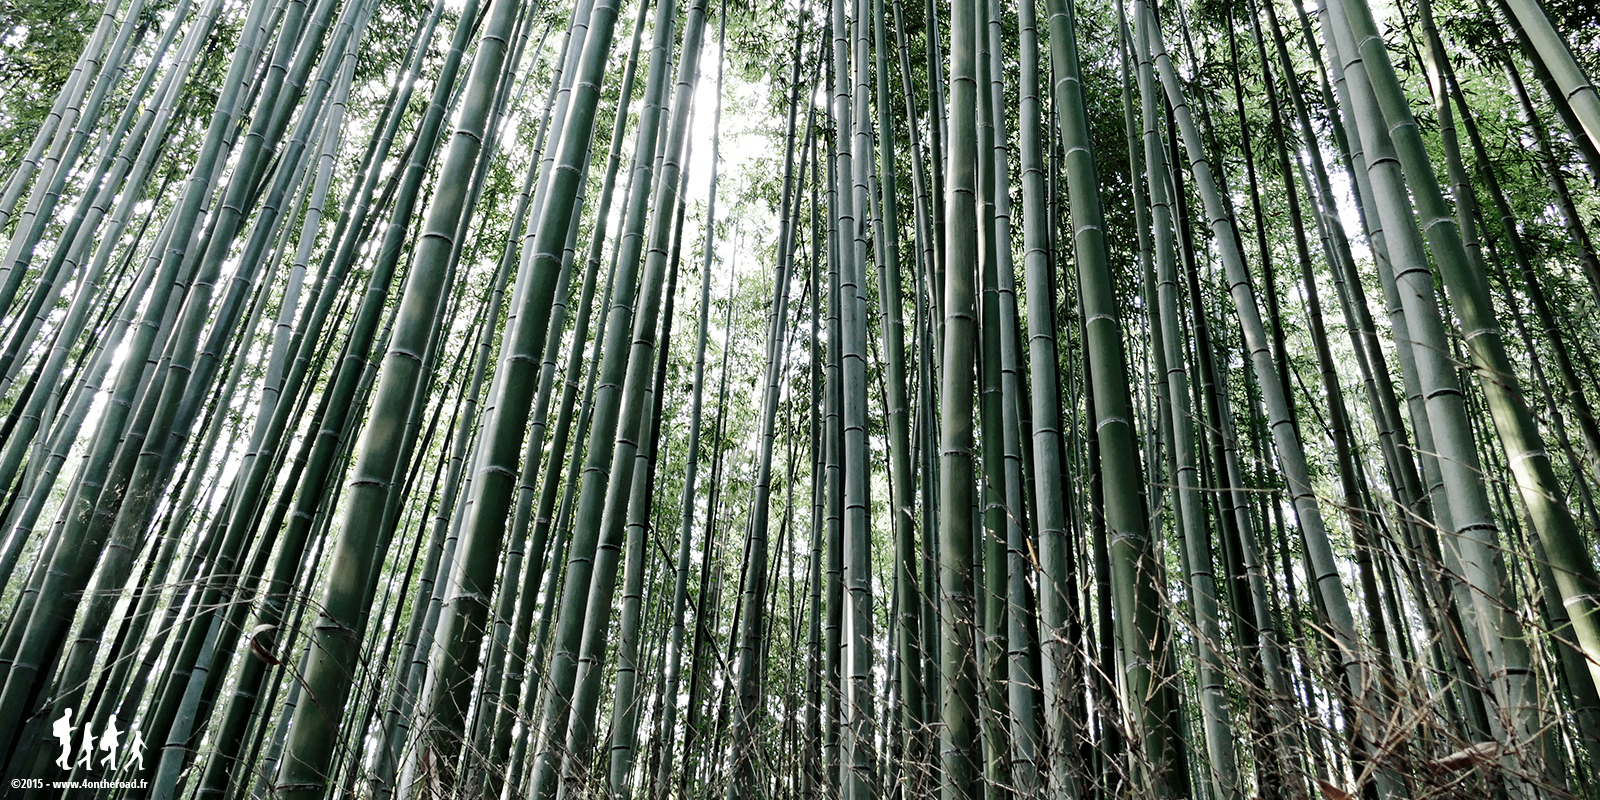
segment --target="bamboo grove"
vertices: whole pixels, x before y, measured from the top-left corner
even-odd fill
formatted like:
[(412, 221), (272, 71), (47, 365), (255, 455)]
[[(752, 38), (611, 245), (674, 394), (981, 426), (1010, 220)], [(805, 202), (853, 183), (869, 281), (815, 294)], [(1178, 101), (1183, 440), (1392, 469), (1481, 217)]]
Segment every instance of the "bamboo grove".
[(1094, 0), (23, 0), (0, 11), (0, 615), (0, 763), (8, 796), (184, 799), (974, 798), (1271, 800), (1600, 797), (1600, 250), (1599, 16), (1571, 0)]

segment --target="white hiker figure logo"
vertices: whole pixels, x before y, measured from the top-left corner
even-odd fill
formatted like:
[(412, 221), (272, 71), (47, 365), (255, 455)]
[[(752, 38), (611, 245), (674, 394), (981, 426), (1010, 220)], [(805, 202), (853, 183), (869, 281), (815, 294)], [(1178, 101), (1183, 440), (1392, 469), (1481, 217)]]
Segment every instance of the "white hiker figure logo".
[[(118, 729), (114, 718), (108, 721), (105, 728), (97, 742), (89, 723), (83, 724), (81, 743), (75, 765), (72, 759), (73, 735), (80, 729), (72, 724), (74, 709), (68, 707), (52, 724), (52, 736), (61, 743), (61, 753), (54, 763), (64, 771), (76, 767), (90, 769), (94, 768), (94, 754), (97, 749), (105, 753), (99, 760), (100, 768), (115, 770), (119, 767), (118, 751), (121, 747), (121, 737), (124, 732)], [(137, 770), (144, 770), (143, 753), (147, 745), (139, 728), (136, 724), (131, 730), (132, 737), (126, 747), (126, 757), (120, 766), (125, 768), (137, 762)]]
[(133, 762), (138, 761), (138, 771), (144, 770), (143, 753), (145, 746), (145, 741), (142, 736), (142, 733), (138, 727), (132, 728), (132, 738), (128, 745), (128, 756), (124, 764), (125, 767)]
[(92, 768), (93, 763), (94, 745), (94, 739), (90, 725), (85, 724), (82, 729), (83, 734), (82, 741), (77, 762), (77, 766), (85, 768)]
[(109, 722), (100, 740), (99, 749), (107, 754), (99, 761), (102, 768), (116, 768), (116, 752), (119, 745), (119, 736), (121, 732), (117, 728), (113, 717)]
[(61, 742), (61, 754), (55, 762), (62, 769), (71, 769), (71, 757), (72, 735), (76, 728), (72, 724), (73, 708), (66, 708), (62, 716), (54, 721), (52, 729), (53, 736)]

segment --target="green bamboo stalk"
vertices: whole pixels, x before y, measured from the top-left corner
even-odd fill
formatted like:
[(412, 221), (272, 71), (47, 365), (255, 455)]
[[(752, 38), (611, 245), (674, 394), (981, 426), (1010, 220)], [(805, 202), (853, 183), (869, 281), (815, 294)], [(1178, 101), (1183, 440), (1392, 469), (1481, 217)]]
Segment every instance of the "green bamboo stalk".
[[(1076, 745), (1080, 740), (1076, 685), (1082, 674), (1069, 642), (1072, 604), (1068, 594), (1076, 591), (1067, 568), (1066, 507), (1060, 488), (1064, 470), (1059, 358), (1048, 237), (1051, 223), (1046, 191), (1038, 48), (1038, 33), (1035, 4), (1027, 0), (1018, 4), (1020, 97), (1019, 140), (1023, 208), (1024, 260), (1028, 328), (1030, 396), (1035, 458), (1036, 525), (1040, 567), (1037, 596), (1044, 628), (1040, 633), (1043, 654), (1041, 680), (1049, 762), (1047, 785), (1065, 797), (1075, 800), (1081, 793), (1079, 779), (1083, 765), (1077, 761)], [(1015, 563), (1011, 564), (1013, 584), (1022, 576)]]
[(568, 726), (584, 618), (599, 535), (597, 526), (614, 467), (608, 444), (616, 434), (619, 409), (618, 393), (627, 368), (628, 342), (636, 299), (636, 283), (655, 166), (653, 162), (672, 64), (670, 54), (676, 10), (675, 2), (658, 3), (644, 105), (641, 111), (627, 203), (616, 256), (615, 295), (608, 310), (596, 373), (600, 379), (585, 454), (576, 515), (580, 525), (573, 533), (559, 605), (559, 623), (546, 679), (550, 682), (538, 724), (537, 751), (533, 770), (534, 794), (541, 800), (549, 800), (555, 790), (564, 754), (559, 751)]
[[(888, 394), (893, 506), (895, 597), (899, 609), (895, 618), (902, 734), (899, 760), (908, 779), (906, 791), (916, 794), (926, 786), (920, 764), (924, 758), (922, 661), (915, 520), (915, 478), (910, 429), (899, 232), (901, 223), (895, 129), (890, 103), (887, 20), (883, 0), (873, 0), (876, 109), (878, 123), (877, 178), (882, 193), (880, 223), (883, 257), (878, 264), (879, 302)], [(921, 154), (913, 132), (914, 202), (919, 260), (924, 257), (923, 247), (933, 246), (924, 229), (927, 215), (925, 191), (921, 191)], [(915, 132), (915, 114), (911, 91), (904, 91), (909, 120)], [(908, 63), (900, 62), (902, 88), (909, 79)]]
[[(9, 177), (4, 194), (0, 196), (0, 231), (9, 222), (22, 193), (28, 189), (47, 147), (56, 141), (63, 121), (69, 130), (76, 121), (78, 106), (99, 70), (120, 2), (104, 4), (94, 28), (36, 132), (25, 155)], [(0, 306), (1, 312), (11, 305), (9, 300)]]
[[(585, 614), (569, 622), (582, 625), (570, 720), (565, 737), (565, 756), (561, 781), (571, 792), (588, 773), (595, 744), (597, 711), (609, 629), (637, 453), (642, 441), (639, 436), (643, 413), (622, 417), (615, 431), (611, 480), (606, 487), (599, 516), (587, 516), (579, 509), (580, 535), (592, 530), (598, 540)], [(666, 148), (651, 204), (653, 210), (644, 267), (619, 399), (622, 408), (646, 409), (643, 399), (652, 381), (658, 322), (674, 218), (668, 211), (676, 206), (680, 189), (681, 159), (687, 137), (705, 24), (705, 0), (695, 0), (686, 19), (676, 91), (667, 130)], [(580, 498), (587, 507), (593, 500), (587, 486)], [(538, 793), (553, 787), (535, 776)], [(567, 609), (563, 608), (562, 627), (569, 625)], [(591, 451), (604, 448), (591, 439)]]
[[(773, 298), (765, 345), (767, 360), (762, 381), (759, 423), (759, 449), (744, 565), (750, 577), (745, 584), (737, 628), (738, 641), (736, 707), (733, 713), (731, 773), (727, 793), (728, 800), (738, 800), (755, 795), (755, 747), (761, 720), (763, 658), (761, 651), (764, 624), (774, 440), (784, 367), (783, 346), (788, 322), (791, 225), (790, 208), (794, 169), (795, 132), (799, 100), (802, 29), (797, 19), (785, 144), (785, 175), (779, 220), (781, 224), (774, 275)], [(716, 120), (714, 124), (712, 165), (716, 169), (722, 107), (723, 68), (719, 49)], [(708, 208), (708, 231), (714, 205), (715, 173)], [(725, 30), (727, 11), (724, 5), (721, 20)]]
[[(868, 490), (871, 469), (866, 439), (867, 411), (867, 333), (865, 281), (867, 262), (868, 179), (871, 173), (871, 139), (869, 127), (868, 34), (864, 1), (854, 2), (855, 38), (852, 48), (842, 0), (832, 4), (834, 77), (833, 111), (839, 145), (835, 155), (839, 191), (836, 208), (839, 230), (839, 279), (843, 499), (842, 541), (845, 625), (841, 673), (842, 708), (840, 777), (843, 793), (852, 800), (867, 800), (873, 793), (874, 752), (873, 619), (871, 599), (871, 559)], [(762, 572), (751, 571), (752, 582), (765, 578), (764, 559)]]
[[(663, 716), (660, 728), (665, 738), (654, 778), (657, 790), (650, 795), (651, 800), (660, 800), (670, 788), (676, 741), (675, 736), (678, 692), (681, 679), (683, 642), (688, 594), (688, 576), (695, 518), (701, 444), (705, 358), (709, 334), (711, 271), (716, 249), (715, 204), (717, 184), (717, 160), (714, 155), (708, 197), (700, 285), (700, 299), (696, 342), (690, 393), (689, 429), (680, 508), (679, 546), (674, 571), (673, 591), (669, 616), (671, 626), (666, 661)], [(713, 153), (717, 152), (719, 139), (713, 139)], [(719, 54), (719, 90), (722, 66)], [(720, 90), (718, 112), (721, 108)]]
[[(1506, 5), (1525, 34), (1539, 60), (1550, 73), (1561, 93), (1561, 97), (1570, 108), (1591, 145), (1600, 150), (1600, 96), (1574, 57), (1566, 41), (1555, 29), (1538, 0), (1506, 0)], [(1579, 132), (1572, 130), (1575, 139)]]
[[(1353, 619), (1317, 501), (1311, 489), (1303, 446), (1288, 411), (1285, 388), (1281, 383), (1252, 287), (1252, 281), (1244, 263), (1231, 215), (1219, 193), (1171, 60), (1167, 56), (1153, 9), (1146, 7), (1141, 17), (1144, 41), (1151, 52), (1183, 138), (1184, 147), (1223, 261), (1235, 309), (1238, 314), (1255, 376), (1270, 417), (1273, 442), (1300, 524), (1302, 538), (1339, 661), (1342, 666), (1345, 686), (1356, 708), (1360, 747), (1370, 747), (1377, 739), (1376, 719), (1382, 719), (1383, 702), (1368, 687), (1366, 657), (1357, 638)], [(1378, 778), (1380, 795), (1390, 791), (1382, 772)]]
[[(1432, 289), (1432, 278), (1405, 192), (1409, 188), (1456, 314), (1523, 497), (1547, 545), (1566, 542), (1567, 551), (1553, 555), (1564, 569), (1576, 568), (1567, 581), (1595, 574), (1587, 551), (1562, 538), (1575, 535), (1575, 525), (1562, 499), (1548, 458), (1517, 387), (1489, 301), (1484, 272), (1471, 264), (1459, 230), (1447, 209), (1411, 111), (1394, 106), (1405, 99), (1386, 54), (1374, 51), (1370, 44), (1377, 37), (1369, 10), (1339, 3), (1330, 7), (1339, 44), (1365, 150), (1383, 155), (1398, 152), (1398, 159), (1368, 161), (1389, 186), (1376, 194), (1394, 254), (1397, 233), (1407, 236), (1405, 257), (1396, 258), (1396, 280), (1409, 287), (1401, 292), (1413, 333), (1420, 342), (1418, 365), (1425, 387), (1429, 388), (1428, 408), (1457, 535), (1452, 540), (1465, 570), (1488, 663), (1479, 665), (1496, 682), (1505, 722), (1525, 738), (1536, 727), (1527, 682), (1520, 670), (1527, 664), (1528, 650), (1515, 616), (1506, 615), (1499, 602), (1503, 572), (1490, 554), (1498, 548), (1496, 527), (1489, 509), (1464, 407), (1452, 365), (1429, 364), (1449, 352)], [(1419, 292), (1417, 281), (1425, 281), (1429, 291)], [(1559, 562), (1564, 555), (1577, 561)]]
[[(59, 114), (52, 114), (37, 135), (35, 148), (48, 134), (54, 122), (53, 142), (43, 162), (25, 161), (14, 174), (11, 188), (20, 191), (36, 165), (38, 175), (0, 264), (0, 310), (10, 310), (31, 262), (31, 258), (66, 184), (67, 179), (88, 141), (90, 133), (99, 125), (100, 108), (113, 86), (120, 81), (129, 52), (129, 42), (145, 4), (136, 0), (126, 12), (113, 41), (106, 43), (121, 1), (106, 3), (89, 41), (57, 100), (67, 99)], [(17, 198), (9, 196), (0, 202), (0, 229), (7, 223)], [(49, 284), (55, 278), (47, 273), (39, 278)], [(85, 102), (84, 96), (92, 82), (94, 89)]]
[(975, 714), (977, 706), (977, 654), (975, 643), (977, 620), (972, 574), (973, 560), (973, 387), (978, 325), (975, 292), (978, 258), (976, 193), (978, 172), (977, 89), (979, 19), (977, 0), (953, 0), (950, 15), (950, 44), (948, 167), (944, 214), (943, 327), (940, 432), (940, 667), (942, 696), (940, 749), (942, 764), (941, 796), (946, 800), (970, 800), (980, 793)]
[[(92, 450), (86, 456), (81, 476), (63, 509), (63, 519), (71, 520), (71, 530), (62, 532), (69, 547), (55, 551), (48, 574), (56, 579), (46, 580), (40, 595), (54, 597), (80, 589), (89, 580), (88, 570), (100, 549), (107, 525), (90, 526), (100, 488), (104, 485), (142, 374), (141, 367), (156, 338), (158, 325), (167, 310), (169, 293), (158, 290), (143, 311), (142, 324), (128, 350), (110, 403), (101, 419)], [(152, 285), (165, 289), (176, 276), (189, 237), (217, 165), (245, 69), (253, 59), (257, 43), (253, 35), (243, 35), (234, 50), (226, 79), (201, 152), (184, 190), (169, 239), (178, 245), (166, 248)], [(0, 734), (0, 747), (8, 761), (20, 717), (33, 705), (40, 663), (52, 660), (66, 634), (71, 603), (52, 604), (47, 612), (21, 629), (25, 638), (12, 650), (16, 655), (0, 696), (0, 719), (9, 733)], [(245, 30), (250, 34), (266, 11), (266, 2), (252, 3)], [(79, 534), (86, 529), (98, 532), (99, 539)]]
[[(636, 15), (627, 63), (619, 91), (619, 104), (613, 124), (607, 166), (588, 251), (571, 347), (566, 362), (573, 367), (566, 374), (555, 428), (543, 470), (542, 485), (536, 486), (534, 480), (540, 457), (537, 429), (530, 430), (522, 483), (513, 519), (515, 535), (524, 536), (532, 523), (535, 560), (529, 564), (523, 582), (524, 601), (518, 607), (511, 633), (512, 648), (506, 668), (500, 693), (504, 706), (499, 710), (485, 778), (485, 795), (497, 795), (511, 742), (512, 729), (528, 669), (539, 670), (543, 666), (518, 654), (519, 645), (525, 648), (533, 618), (533, 598), (542, 577), (557, 562), (544, 559), (562, 476), (562, 454), (567, 448), (583, 359), (583, 351), (588, 335), (598, 272), (628, 118), (627, 103), (631, 99), (643, 29), (651, 4), (641, 3)], [(546, 413), (545, 374), (553, 378), (556, 338), (547, 343), (545, 367), (541, 374), (540, 404)], [(540, 630), (547, 630), (549, 610), (554, 596), (547, 590)], [(538, 506), (533, 507), (536, 487)], [(572, 467), (580, 461), (574, 454)], [(603, 339), (603, 324), (597, 342)]]
[(352, 688), (348, 679), (363, 632), (357, 620), (362, 599), (366, 595), (374, 550), (401, 442), (395, 437), (421, 381), (419, 358), (438, 323), (438, 306), (447, 289), (441, 284), (467, 186), (457, 179), (477, 158), (515, 14), (515, 4), (504, 0), (491, 5), (485, 33), (473, 63), (457, 131), (442, 164), (440, 188), (430, 209), (401, 301), (399, 320), (374, 397), (373, 412), (356, 457), (355, 472), (323, 602), (304, 685), (314, 702), (297, 706), (286, 747), (285, 763), (277, 781), (278, 791), (289, 796), (316, 797), (325, 789), (333, 748), (326, 731), (338, 729), (338, 717)]

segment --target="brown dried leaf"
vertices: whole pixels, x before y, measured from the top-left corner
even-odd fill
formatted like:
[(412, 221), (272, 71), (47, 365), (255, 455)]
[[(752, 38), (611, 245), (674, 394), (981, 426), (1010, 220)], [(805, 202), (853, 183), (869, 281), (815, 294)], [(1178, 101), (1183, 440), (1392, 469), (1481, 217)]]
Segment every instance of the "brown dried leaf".
[(282, 663), (273, 652), (277, 626), (262, 624), (252, 630), (249, 640), (250, 653), (265, 663), (276, 666)]
[(1438, 773), (1458, 772), (1477, 765), (1494, 763), (1499, 755), (1499, 745), (1494, 742), (1482, 742), (1470, 746), (1451, 754), (1429, 762), (1429, 767)]
[(1323, 795), (1326, 800), (1355, 800), (1355, 796), (1331, 784), (1324, 780), (1318, 779), (1318, 783)]

